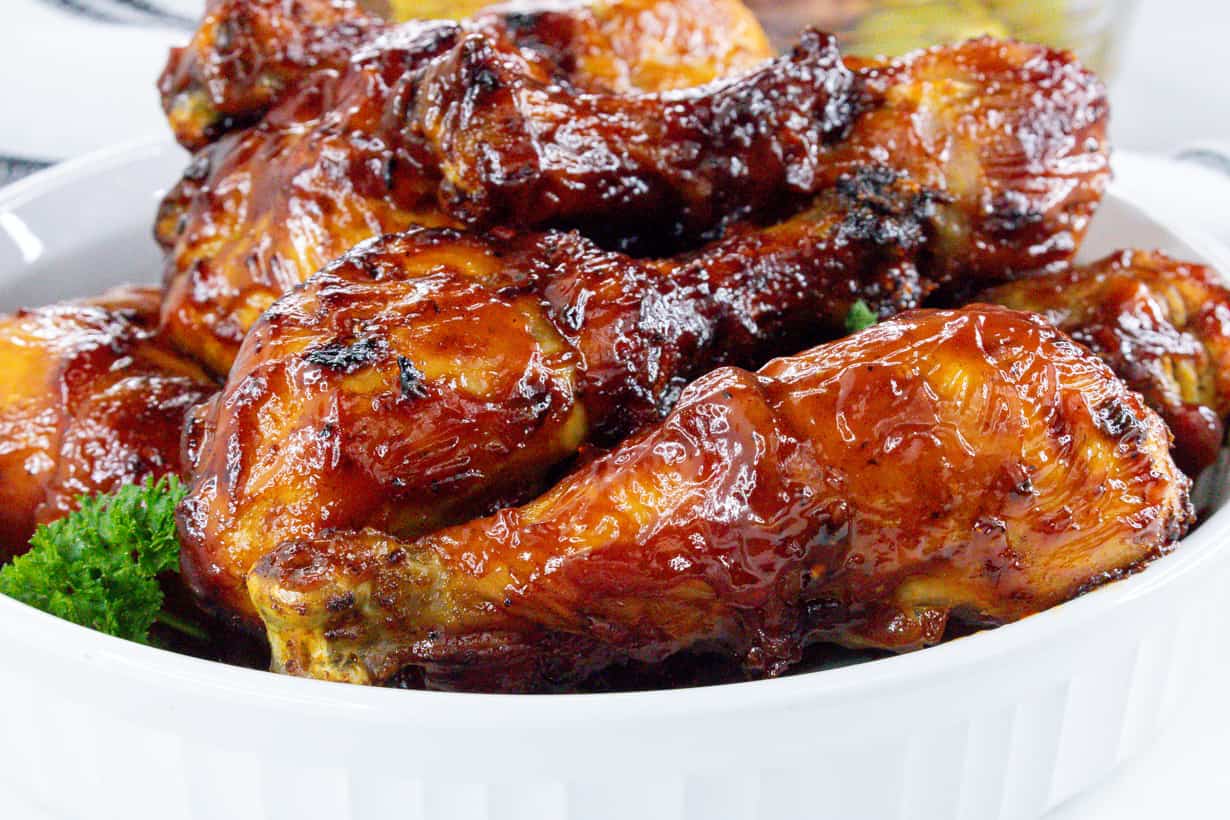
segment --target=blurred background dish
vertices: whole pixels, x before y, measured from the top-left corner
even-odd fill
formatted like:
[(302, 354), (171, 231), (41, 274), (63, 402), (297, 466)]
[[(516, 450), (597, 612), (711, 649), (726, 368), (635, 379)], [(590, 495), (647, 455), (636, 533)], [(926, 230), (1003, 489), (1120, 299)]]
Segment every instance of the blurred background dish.
[(953, 42), (984, 35), (1034, 41), (1075, 51), (1086, 63), (1107, 78), (1114, 70), (1116, 57), (1132, 19), (1137, 0), (750, 0), (749, 5), (755, 10), (778, 47), (787, 47), (802, 26), (811, 25), (837, 33), (844, 52), (863, 56), (896, 55), (939, 43)]
[(393, 19), (401, 20), (428, 17), (458, 19), (469, 16), (480, 8), (492, 4), (491, 0), (361, 0), (363, 5)]

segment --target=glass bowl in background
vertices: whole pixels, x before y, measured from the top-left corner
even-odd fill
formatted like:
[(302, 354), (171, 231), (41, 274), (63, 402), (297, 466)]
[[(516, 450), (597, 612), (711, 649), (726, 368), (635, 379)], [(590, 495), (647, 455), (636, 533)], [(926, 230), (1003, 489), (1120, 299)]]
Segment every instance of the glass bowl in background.
[(845, 53), (866, 56), (896, 56), (918, 48), (985, 35), (1037, 42), (1074, 51), (1085, 63), (1106, 79), (1114, 72), (1117, 50), (1127, 30), (1137, 0), (746, 0), (760, 19), (777, 47), (786, 48), (796, 40), (799, 30), (808, 25), (836, 33)]

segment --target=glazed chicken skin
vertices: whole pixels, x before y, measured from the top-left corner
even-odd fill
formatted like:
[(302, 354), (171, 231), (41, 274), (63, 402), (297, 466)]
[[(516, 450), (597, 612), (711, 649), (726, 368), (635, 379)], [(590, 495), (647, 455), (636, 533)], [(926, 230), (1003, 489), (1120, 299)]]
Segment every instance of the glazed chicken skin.
[(1225, 421), (1230, 415), (1230, 293), (1215, 272), (1204, 266), (1177, 261), (1159, 252), (1121, 251), (1091, 265), (999, 286), (982, 293), (981, 300), (1039, 313), (1099, 356), (1166, 421), (1174, 436), (1174, 460), (1190, 475), (1197, 475), (1216, 460), (1225, 435)]
[[(769, 54), (766, 40), (738, 0), (633, 0), (594, 6), (552, 3), (486, 11), (469, 21), (417, 21), (395, 26), (368, 16), (351, 3), (328, 0), (224, 0), (213, 3), (189, 49), (173, 54), (163, 82), (164, 101), (182, 143), (201, 148), (161, 208), (154, 233), (168, 253), (162, 322), (180, 347), (223, 375), (229, 368), (242, 335), (273, 300), (363, 239), (416, 225), (446, 225), (456, 221), (439, 207), (440, 170), (405, 116), (421, 68), (468, 33), (481, 32), (515, 50), (540, 72), (587, 91), (656, 91), (707, 80), (752, 65)], [(689, 65), (681, 55), (704, 45)]]
[(188, 410), (217, 390), (217, 386), (199, 367), (176, 352), (156, 333), (159, 297), (156, 289), (133, 288), (112, 291), (98, 298), (25, 310), (0, 318), (0, 355), (6, 388), (0, 395), (0, 562), (24, 552), (37, 524), (50, 522), (74, 510), (80, 495), (113, 491), (121, 485), (167, 474), (186, 474), (181, 458), (181, 433)]
[(745, 75), (694, 88), (657, 94), (597, 93), (571, 88), (528, 62), (519, 51), (479, 33), (468, 35), (448, 54), (430, 63), (419, 80), (409, 118), (413, 131), (422, 136), (442, 174), (440, 204), (467, 226), (546, 224), (577, 227), (612, 244), (643, 244), (648, 225), (658, 246), (704, 235), (725, 221), (776, 209), (818, 189), (829, 150), (846, 136), (854, 119), (859, 96), (854, 75), (842, 62), (834, 36), (807, 31), (792, 52)]
[[(772, 223), (859, 169), (891, 160), (921, 186), (942, 192), (946, 244), (978, 249), (946, 274), (997, 275), (1061, 265), (1079, 241), (1107, 180), (1105, 91), (1070, 56), (1040, 47), (986, 40), (924, 52), (890, 64), (837, 63), (829, 39), (809, 34), (798, 50), (747, 75), (684, 91), (612, 83), (564, 48), (539, 49), (533, 31), (567, 12), (502, 17), (504, 28), (488, 22), (409, 24), (378, 36), (344, 68), (307, 74), (249, 129), (232, 133), (199, 152), (184, 179), (164, 202), (157, 233), (168, 253), (163, 321), (175, 342), (220, 374), (228, 370), (243, 335), (276, 298), (364, 238), (416, 225), (501, 224), (577, 226), (605, 244), (643, 254), (715, 236), (740, 216)], [(646, 40), (643, 59), (653, 61), (659, 46)], [(622, 56), (631, 78), (638, 59)], [(579, 49), (592, 43), (578, 35), (571, 41)]]
[(483, 235), (447, 229), (419, 229), (362, 244), (269, 308), (245, 340), (222, 394), (199, 411), (194, 430), (200, 441), (188, 497), (179, 510), (184, 574), (204, 601), (255, 622), (244, 584), (249, 567), (282, 540), (312, 537), (327, 529), (373, 526), (403, 535), (417, 534), (532, 497), (552, 473), (589, 444), (608, 445), (663, 417), (689, 379), (724, 363), (759, 365), (781, 350), (840, 333), (855, 298), (886, 314), (917, 305), (929, 286), (928, 271), (938, 258), (932, 192), (918, 190), (887, 168), (870, 168), (818, 200), (812, 209), (767, 229), (745, 226), (701, 251), (661, 260), (640, 260), (602, 249), (575, 233), (528, 234), (507, 229)]
[(1189, 481), (1170, 460), (1165, 424), (1097, 358), (1036, 316), (980, 304), (962, 310), (910, 312), (838, 342), (771, 363), (757, 373), (723, 367), (690, 385), (668, 418), (568, 476), (536, 501), (408, 542), (371, 530), (286, 543), (259, 563), (248, 581), (251, 594), (268, 628), (277, 670), (363, 684), (385, 682), (408, 666), (421, 668), (428, 687), (530, 691), (565, 686), (607, 665), (630, 659), (655, 662), (681, 650), (703, 648), (736, 657), (752, 676), (781, 674), (812, 641), (902, 651), (937, 643), (949, 622), (985, 627), (1017, 620), (1127, 573), (1168, 550), (1190, 525)]

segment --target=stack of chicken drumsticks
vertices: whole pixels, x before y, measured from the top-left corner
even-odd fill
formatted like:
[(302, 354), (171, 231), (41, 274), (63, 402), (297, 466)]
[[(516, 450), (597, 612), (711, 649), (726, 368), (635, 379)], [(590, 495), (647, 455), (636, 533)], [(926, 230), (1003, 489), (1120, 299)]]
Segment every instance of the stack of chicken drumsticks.
[(702, 651), (727, 657), (751, 677), (784, 674), (816, 643), (904, 652), (934, 644), (953, 632), (1016, 621), (1137, 569), (1171, 549), (1193, 524), (1190, 481), (1217, 458), (1230, 405), (1230, 294), (1210, 269), (1131, 249), (1084, 268), (1072, 262), (1110, 178), (1105, 89), (1067, 52), (987, 38), (880, 61), (842, 57), (832, 36), (805, 30), (792, 50), (777, 56), (740, 0), (624, 0), (496, 5), (465, 21), (387, 21), (349, 0), (212, 0), (190, 44), (173, 52), (159, 85), (172, 131), (193, 158), (159, 210), (154, 232), (166, 255), (163, 285), (20, 312), (0, 322), (0, 352), (22, 373), (0, 398), (0, 558), (21, 552), (35, 526), (67, 514), (78, 496), (172, 472), (189, 484), (178, 514), (183, 577), (199, 607), (223, 624), (268, 637), (276, 672), (363, 683), (414, 682), (433, 689), (563, 691), (610, 668)]

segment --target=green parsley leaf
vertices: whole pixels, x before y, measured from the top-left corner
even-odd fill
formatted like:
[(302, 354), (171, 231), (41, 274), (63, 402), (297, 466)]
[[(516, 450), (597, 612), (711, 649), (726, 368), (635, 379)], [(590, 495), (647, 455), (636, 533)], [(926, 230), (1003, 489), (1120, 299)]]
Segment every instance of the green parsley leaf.
[(170, 476), (140, 485), (127, 485), (111, 494), (80, 498), (80, 509), (60, 520), (39, 527), (31, 539), (31, 550), (0, 570), (0, 593), (74, 623), (129, 640), (148, 643), (151, 624), (161, 619), (164, 596), (156, 577), (161, 573), (179, 570), (179, 548), (173, 511), (186, 492), (177, 478)]
[(877, 316), (863, 300), (859, 299), (850, 308), (845, 319), (845, 327), (848, 333), (853, 333), (861, 331), (877, 323)]

